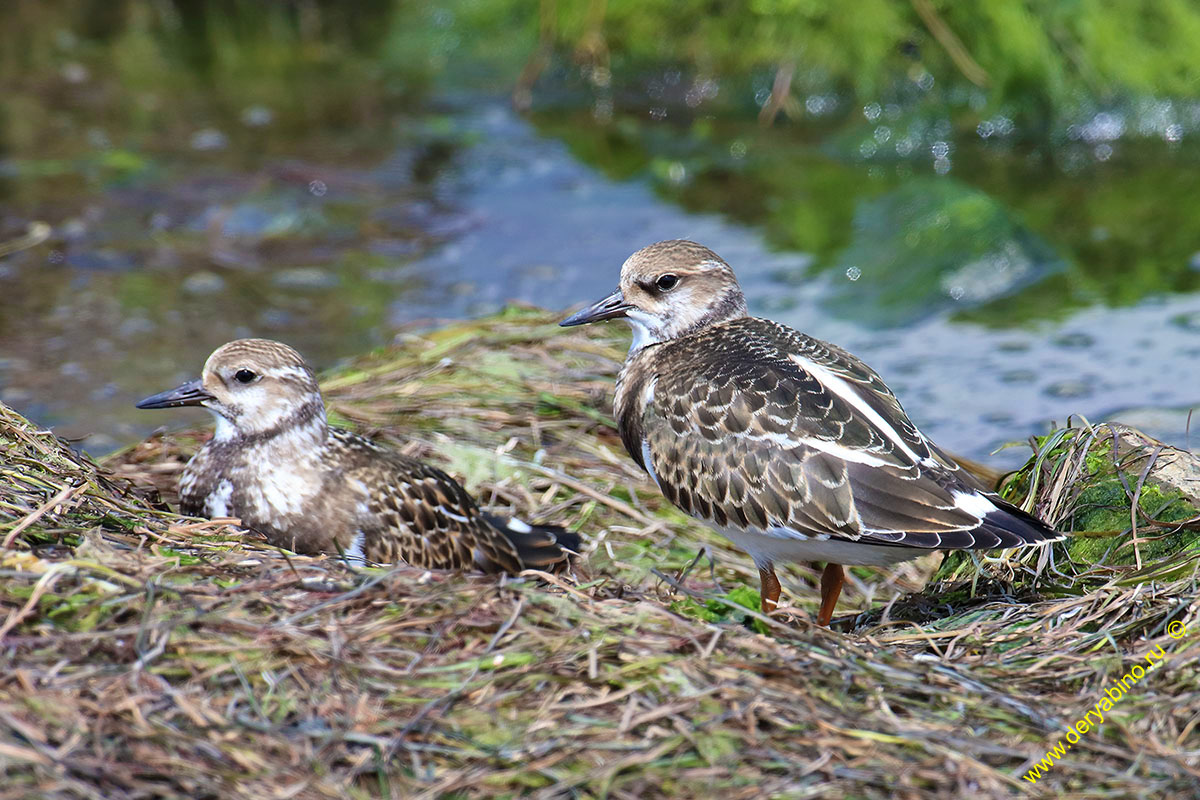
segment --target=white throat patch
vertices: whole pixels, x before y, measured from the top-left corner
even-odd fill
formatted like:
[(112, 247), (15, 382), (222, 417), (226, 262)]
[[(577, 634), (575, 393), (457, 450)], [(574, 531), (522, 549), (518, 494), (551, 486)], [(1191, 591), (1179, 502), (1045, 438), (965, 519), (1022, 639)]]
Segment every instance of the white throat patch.
[(237, 435), (237, 430), (233, 423), (221, 414), (211, 409), (205, 409), (211, 412), (216, 420), (216, 425), (214, 433), (214, 441), (221, 442), (228, 442), (233, 440)]
[(625, 315), (633, 330), (633, 338), (629, 352), (633, 353), (651, 344), (655, 344), (662, 341), (661, 333), (657, 330), (653, 323), (658, 322), (654, 318), (637, 309), (632, 309)]

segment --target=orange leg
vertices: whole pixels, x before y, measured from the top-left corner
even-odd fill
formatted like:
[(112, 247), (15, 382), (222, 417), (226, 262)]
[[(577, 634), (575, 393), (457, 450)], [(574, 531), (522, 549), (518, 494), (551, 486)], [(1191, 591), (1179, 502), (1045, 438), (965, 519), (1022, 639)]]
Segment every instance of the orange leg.
[(761, 594), (761, 606), (763, 613), (770, 614), (776, 609), (781, 591), (781, 586), (772, 565), (760, 568)]
[(840, 564), (828, 563), (822, 572), (821, 585), (822, 600), (817, 620), (818, 625), (828, 627), (833, 615), (835, 607), (844, 583), (844, 571)]

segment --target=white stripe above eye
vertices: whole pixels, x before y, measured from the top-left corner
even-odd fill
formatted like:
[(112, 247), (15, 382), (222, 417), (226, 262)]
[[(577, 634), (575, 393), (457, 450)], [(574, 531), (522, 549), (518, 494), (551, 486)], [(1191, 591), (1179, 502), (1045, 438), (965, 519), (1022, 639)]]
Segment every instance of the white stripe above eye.
[(291, 366), (282, 366), (280, 367), (271, 367), (263, 371), (264, 376), (270, 377), (278, 379), (283, 378), (290, 378), (304, 381), (308, 380), (310, 373), (303, 368)]
[(877, 430), (915, 463), (937, 464), (933, 458), (923, 458), (917, 455), (899, 433), (873, 408), (863, 398), (848, 381), (825, 367), (794, 353), (788, 357), (801, 368), (812, 375), (830, 391), (842, 398), (866, 418), (873, 426)]

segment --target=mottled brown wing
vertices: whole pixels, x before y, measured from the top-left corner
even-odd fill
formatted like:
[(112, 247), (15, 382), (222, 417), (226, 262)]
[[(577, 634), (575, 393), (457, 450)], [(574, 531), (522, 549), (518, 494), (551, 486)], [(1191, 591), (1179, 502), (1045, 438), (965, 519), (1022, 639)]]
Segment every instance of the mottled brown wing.
[(528, 525), (520, 520), (482, 513), (466, 490), (449, 475), (425, 463), (387, 451), (362, 437), (340, 429), (331, 432), (332, 444), (347, 453), (346, 461), (352, 465), (343, 478), (362, 500), (363, 507), (357, 515), (363, 535), (362, 556), (375, 563), (406, 563), (432, 569), (476, 569), (490, 573), (516, 574), (527, 568), (556, 570), (568, 565), (571, 552), (578, 552), (581, 544), (580, 536), (554, 525)]
[[(774, 529), (776, 535), (814, 535), (925, 547), (981, 546), (966, 531), (980, 526), (980, 518), (956, 506), (954, 492), (973, 489), (960, 481), (956, 466), (928, 444), (876, 374), (848, 353), (773, 323), (747, 318), (739, 329), (721, 325), (717, 342), (700, 335), (684, 343), (685, 352), (661, 352), (653, 396), (643, 412), (644, 451), (663, 493), (685, 511), (724, 527)], [(835, 391), (829, 374), (841, 380)]]
[(360, 514), (364, 557), (375, 563), (404, 563), (432, 569), (477, 569), (487, 572), (519, 573), (524, 567), (515, 544), (484, 517), (468, 493), (449, 475), (424, 463), (386, 451), (367, 440), (347, 432), (337, 431), (339, 445), (362, 455), (346, 472), (346, 480), (351, 487), (359, 489), (365, 507)]

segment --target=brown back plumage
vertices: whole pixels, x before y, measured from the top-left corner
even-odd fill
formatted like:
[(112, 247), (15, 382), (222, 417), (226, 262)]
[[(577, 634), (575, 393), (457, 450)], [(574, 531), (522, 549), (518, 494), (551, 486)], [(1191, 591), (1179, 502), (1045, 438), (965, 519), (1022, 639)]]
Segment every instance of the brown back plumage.
[(620, 432), (629, 454), (653, 475), (665, 496), (685, 512), (723, 528), (793, 531), (809, 536), (926, 548), (988, 548), (1040, 542), (1058, 534), (991, 493), (984, 493), (1001, 513), (982, 519), (964, 508), (958, 497), (981, 492), (981, 488), (917, 430), (877, 373), (843, 350), (771, 321), (744, 316), (644, 349), (633, 356), (622, 373), (616, 408)]
[(380, 563), (401, 562), (433, 569), (468, 569), (515, 574), (527, 568), (559, 569), (580, 546), (580, 537), (557, 526), (529, 526), (519, 520), (482, 514), (467, 492), (446, 473), (377, 445), (359, 435), (327, 426), (324, 406), (313, 373), (294, 349), (271, 340), (245, 339), (222, 346), (207, 360), (202, 378), (141, 402), (143, 408), (201, 405), (218, 417), (217, 434), (189, 461), (180, 483), (182, 512), (202, 516), (232, 516), (265, 535), (274, 544), (307, 553), (342, 552), (353, 560)]
[(386, 451), (363, 437), (341, 429), (330, 429), (329, 449), (335, 461), (343, 462), (347, 482), (361, 482), (367, 489), (367, 515), (359, 527), (364, 535), (362, 550), (366, 560), (377, 563), (405, 563), (437, 569), (468, 569), (515, 574), (527, 568), (556, 570), (566, 565), (571, 552), (579, 552), (580, 537), (558, 526), (531, 526), (513, 519), (482, 513), (463, 487), (441, 470), (409, 457)]

